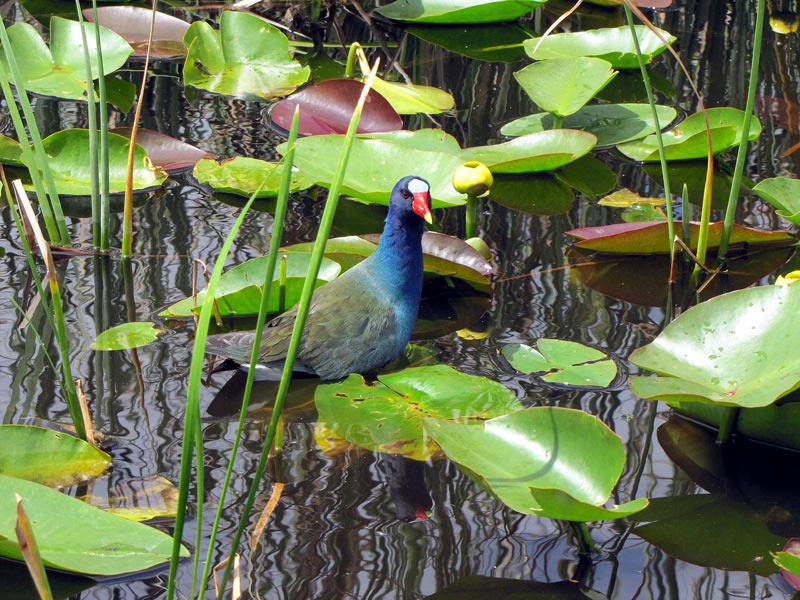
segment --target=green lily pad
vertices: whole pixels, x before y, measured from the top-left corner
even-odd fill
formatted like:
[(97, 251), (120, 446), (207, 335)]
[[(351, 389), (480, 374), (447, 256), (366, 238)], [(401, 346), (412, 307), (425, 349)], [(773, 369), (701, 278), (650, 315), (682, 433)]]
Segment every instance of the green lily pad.
[[(170, 559), (173, 541), (171, 537), (159, 530), (112, 515), (73, 498), (36, 483), (0, 475), (0, 556), (17, 560), (22, 560), (15, 534), (16, 495), (22, 497), (26, 511), (32, 523), (42, 559), (46, 567), (90, 575), (109, 576), (139, 571), (165, 563)], [(181, 546), (181, 556), (188, 556), (188, 551)]]
[(594, 135), (581, 131), (565, 129), (557, 129), (525, 135), (504, 143), (494, 145), (466, 148), (462, 153), (462, 161), (478, 161), (483, 163), (494, 173), (527, 173), (549, 171), (563, 166), (587, 154), (596, 144), (597, 139)]
[(638, 395), (649, 399), (702, 401), (742, 407), (765, 407), (800, 386), (800, 340), (794, 333), (793, 323), (800, 307), (800, 285), (753, 287), (729, 293), (702, 303), (688, 310), (667, 326), (652, 343), (636, 350), (629, 360), (642, 368), (659, 373), (662, 377), (632, 377), (631, 390)]
[(224, 11), (219, 20), (219, 31), (214, 30), (209, 24), (199, 21), (192, 24), (184, 36), (184, 42), (188, 50), (183, 72), (184, 84), (229, 96), (267, 99), (287, 95), (310, 78), (310, 69), (294, 60), (290, 54), (287, 37), (264, 19), (253, 14), (233, 11)]
[(0, 135), (0, 163), (8, 165), (16, 165), (21, 166), (25, 163), (22, 162), (22, 152), (21, 147), (18, 141), (14, 139), (1, 134)]
[(142, 478), (125, 478), (106, 493), (99, 496), (89, 495), (78, 498), (109, 513), (123, 517), (129, 520), (138, 522), (161, 518), (174, 518), (177, 512), (178, 502), (178, 489), (168, 480), (162, 477), (153, 475)]
[(778, 552), (773, 554), (774, 563), (779, 567), (787, 571), (797, 577), (800, 577), (800, 555), (789, 552)]
[(532, 36), (529, 32), (518, 24), (493, 24), (491, 25), (474, 25), (470, 27), (456, 26), (448, 27), (444, 26), (426, 25), (414, 26), (406, 28), (406, 32), (427, 42), (444, 48), (454, 53), (471, 58), (488, 62), (519, 62), (525, 57), (522, 42)]
[(575, 195), (568, 185), (563, 182), (552, 173), (536, 173), (525, 176), (519, 175), (503, 175), (495, 178), (490, 194), (491, 200), (496, 203), (518, 211), (536, 215), (555, 215), (567, 213), (574, 205)]
[[(576, 521), (595, 520), (611, 513), (617, 518), (641, 509), (648, 502), (642, 498), (614, 508), (603, 509), (618, 480), (625, 462), (622, 440), (597, 418), (577, 410), (552, 407), (536, 407), (519, 411), (478, 424), (453, 423), (429, 418), (425, 420), (425, 429), (442, 448), (448, 458), (466, 470), (468, 474), (508, 506), (521, 513)], [(540, 505), (533, 497), (543, 499)]]
[[(639, 69), (639, 64), (630, 29), (626, 26), (612, 28), (603, 28), (580, 32), (559, 33), (550, 35), (540, 42), (540, 38), (534, 38), (524, 41), (525, 52), (532, 58), (539, 60), (587, 56), (602, 58), (611, 63), (615, 68), (628, 69)], [(635, 28), (641, 52), (647, 63), (667, 48), (657, 35), (644, 25), (640, 25)], [(661, 36), (671, 44), (676, 38), (667, 32), (659, 29)]]
[(0, 430), (0, 475), (28, 480), (51, 487), (59, 487), (73, 485), (99, 476), (111, 465), (111, 456), (82, 440), (67, 434), (39, 427), (20, 425), (1, 425)]
[[(264, 279), (268, 257), (262, 256), (245, 262), (230, 269), (222, 274), (217, 287), (215, 299), (220, 316), (237, 316), (258, 314), (260, 306)], [(288, 309), (299, 301), (300, 296), (310, 260), (310, 255), (298, 253), (286, 254), (286, 280), (284, 306), (281, 306), (281, 298), (280, 287), (277, 283), (280, 277), (280, 269), (276, 268), (270, 288), (268, 311), (273, 313)], [(200, 291), (195, 298), (189, 297), (171, 305), (158, 314), (166, 318), (191, 318), (204, 302), (205, 291)], [(318, 287), (340, 275), (341, 268), (339, 264), (329, 259), (323, 259), (316, 284)]]
[(570, 57), (536, 62), (513, 74), (515, 78), (529, 97), (541, 108), (550, 113), (563, 117), (576, 113), (617, 75), (609, 62), (601, 59), (590, 57)]
[[(249, 197), (261, 186), (256, 197), (273, 197), (277, 195), (281, 181), (283, 169), (283, 165), (252, 158), (242, 157), (235, 157), (218, 162), (208, 159), (203, 159), (197, 162), (194, 168), (193, 175), (201, 183), (207, 184), (218, 191)], [(310, 188), (314, 184), (297, 171), (292, 177), (290, 191), (295, 192)], [(266, 175), (266, 181), (262, 183)]]
[[(670, 248), (666, 222), (621, 223), (605, 226), (581, 228), (568, 231), (566, 234), (579, 239), (573, 247), (611, 254), (669, 254)], [(730, 240), (730, 244), (754, 244), (777, 245), (793, 243), (794, 239), (788, 233), (779, 231), (766, 231), (734, 224)], [(708, 248), (718, 247), (722, 236), (723, 222), (709, 224), (708, 237)], [(699, 235), (699, 223), (691, 222), (690, 227), (691, 240), (689, 242), (690, 247), (696, 248)], [(675, 221), (676, 234), (681, 236), (681, 221)]]
[(108, 329), (100, 333), (92, 344), (93, 349), (102, 351), (107, 350), (123, 350), (141, 347), (149, 344), (155, 341), (160, 334), (165, 332), (157, 328), (153, 322), (129, 322)]
[(437, 453), (438, 447), (429, 437), (423, 434), (423, 421), (429, 418), (469, 420), (486, 419), (522, 408), (514, 393), (497, 382), (485, 378), (463, 374), (443, 364), (430, 367), (417, 367), (379, 376), (375, 384), (367, 384), (362, 376), (353, 374), (341, 382), (319, 385), (315, 395), (320, 424), (351, 443), (370, 450), (402, 455), (418, 460), (426, 460)]
[[(19, 68), (28, 90), (42, 95), (79, 100), (84, 99), (90, 86), (87, 85), (83, 42), (79, 23), (54, 16), (50, 22), (50, 45), (49, 49), (35, 28), (26, 23), (17, 23), (8, 28), (8, 36)], [(104, 69), (102, 75), (108, 75), (123, 66), (133, 50), (122, 37), (103, 27), (99, 27)], [(95, 42), (95, 24), (83, 23), (87, 39), (93, 80), (101, 76)], [(0, 52), (0, 60), (8, 67), (4, 55)]]
[[(672, 129), (662, 134), (665, 155), (668, 160), (689, 160), (707, 157), (707, 135), (702, 111), (692, 115)], [(738, 145), (741, 135), (744, 113), (740, 110), (728, 107), (720, 107), (706, 110), (710, 127), (713, 153), (718, 154)], [(631, 159), (644, 162), (659, 161), (659, 156), (656, 136), (653, 134), (643, 139), (618, 145), (617, 149)], [(754, 115), (751, 120), (748, 140), (755, 140), (760, 135), (761, 125)]]
[(571, 341), (542, 338), (536, 341), (537, 349), (521, 344), (510, 344), (502, 347), (502, 354), (516, 370), (530, 374), (535, 374), (543, 380), (552, 383), (579, 386), (588, 386), (607, 387), (617, 375), (617, 364), (606, 354), (596, 349)]
[[(58, 193), (62, 195), (88, 195), (91, 191), (91, 183), (90, 166), (86, 158), (89, 146), (89, 131), (84, 129), (69, 129), (53, 133), (42, 141), (49, 160), (49, 165)], [(110, 193), (124, 193), (125, 187), (129, 139), (109, 132), (108, 138), (109, 158)], [(162, 184), (168, 176), (163, 169), (154, 166), (143, 148), (137, 144), (134, 155), (133, 186), (135, 190), (143, 190), (156, 187)], [(10, 144), (0, 150), (0, 162), (14, 164), (13, 150)], [(33, 188), (26, 185), (26, 189)]]
[(787, 220), (795, 224), (800, 224), (800, 180), (783, 177), (776, 177), (760, 181), (752, 190), (764, 200), (768, 202), (777, 209), (777, 214)]
[(451, 110), (455, 105), (455, 100), (450, 94), (443, 90), (431, 86), (417, 85), (386, 81), (379, 78), (375, 78), (371, 87), (386, 99), (399, 114), (415, 114), (419, 113), (430, 114), (437, 114)]
[(633, 532), (643, 539), (667, 552), (671, 556), (698, 565), (736, 571), (747, 571), (767, 576), (776, 572), (776, 567), (768, 560), (763, 560), (772, 551), (781, 550), (785, 538), (770, 532), (763, 515), (755, 510), (744, 500), (719, 494), (702, 494), (651, 499), (650, 506), (634, 517), (634, 521), (651, 522), (636, 527)]
[(606, 164), (591, 155), (587, 155), (555, 171), (555, 176), (562, 182), (577, 190), (589, 198), (593, 198), (607, 193), (616, 187), (617, 175)]
[[(595, 135), (599, 146), (615, 145), (642, 138), (655, 132), (655, 128), (650, 107), (645, 104), (603, 104), (586, 106), (575, 113), (564, 118), (561, 127), (586, 131)], [(503, 126), (499, 132), (503, 135), (513, 137), (550, 129), (553, 127), (554, 117), (551, 113), (538, 113), (517, 119)], [(668, 106), (656, 105), (659, 124), (663, 129), (676, 118), (676, 110)]]
[[(423, 132), (419, 138), (423, 141), (422, 148), (415, 148), (413, 143), (418, 137), (414, 134), (408, 134), (402, 138), (391, 138), (386, 134), (359, 136), (354, 141), (342, 187), (344, 193), (366, 202), (386, 205), (395, 183), (404, 176), (415, 173), (427, 179), (431, 186), (431, 197), (434, 207), (461, 205), (467, 200), (452, 187), (452, 174), (463, 162), (463, 158), (446, 151), (432, 151), (426, 148), (431, 135)], [(297, 143), (294, 164), (304, 175), (316, 183), (328, 187), (332, 180), (344, 138), (342, 135), (318, 135), (299, 139)], [(276, 149), (283, 154), (286, 150), (286, 144), (282, 144)]]
[(421, 23), (458, 24), (493, 23), (497, 22), (512, 21), (528, 13), (544, 2), (544, 0), (398, 0), (390, 4), (376, 8), (376, 12), (389, 19)]

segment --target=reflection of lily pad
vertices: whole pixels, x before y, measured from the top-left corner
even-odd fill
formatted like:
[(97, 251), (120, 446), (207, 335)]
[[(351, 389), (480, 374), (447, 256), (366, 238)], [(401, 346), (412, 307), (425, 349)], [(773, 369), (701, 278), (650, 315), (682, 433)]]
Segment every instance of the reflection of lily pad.
[[(640, 67), (629, 26), (613, 28), (601, 28), (588, 31), (553, 34), (540, 41), (540, 37), (524, 41), (525, 49), (529, 56), (537, 60), (582, 56), (589, 56), (601, 58), (609, 62), (616, 68), (631, 69)], [(666, 46), (653, 31), (643, 25), (638, 25), (636, 30), (641, 52), (647, 62), (665, 50)], [(669, 42), (675, 41), (675, 37), (663, 30), (658, 30), (662, 37)]]
[(597, 139), (594, 135), (577, 130), (557, 129), (525, 135), (504, 143), (494, 145), (466, 148), (462, 153), (463, 161), (478, 161), (483, 163), (494, 173), (528, 173), (553, 170), (567, 164), (588, 153), (596, 144)]
[(287, 37), (264, 19), (248, 13), (231, 11), (224, 11), (219, 20), (219, 32), (206, 23), (199, 20), (191, 25), (184, 38), (188, 51), (183, 72), (184, 84), (221, 94), (246, 98), (251, 97), (267, 99), (288, 94), (307, 80), (310, 74), (310, 69), (301, 65), (290, 56)]
[(522, 47), (522, 42), (530, 37), (530, 33), (518, 24), (493, 24), (491, 25), (475, 25), (467, 28), (460, 26), (428, 26), (424, 25), (408, 27), (406, 32), (427, 42), (444, 48), (452, 52), (475, 59), (490, 62), (517, 62), (526, 57)]
[(435, 443), (423, 433), (423, 419), (486, 419), (516, 410), (522, 407), (512, 392), (500, 384), (486, 378), (466, 375), (442, 364), (431, 367), (418, 367), (379, 376), (378, 381), (370, 386), (360, 375), (351, 375), (341, 382), (319, 385), (315, 397), (320, 421), (337, 434), (354, 444), (371, 450), (399, 454), (422, 461), (435, 454), (438, 449)]
[(575, 198), (574, 194), (569, 186), (550, 173), (536, 173), (526, 176), (518, 175), (514, 176), (510, 175), (496, 177), (490, 193), (491, 200), (509, 208), (530, 214), (541, 215), (554, 215), (566, 213), (572, 208)]
[[(703, 111), (692, 115), (672, 129), (662, 134), (665, 155), (668, 160), (689, 160), (707, 157), (707, 135)], [(740, 110), (728, 107), (711, 108), (705, 111), (708, 118), (711, 134), (713, 154), (717, 154), (738, 145), (741, 135), (744, 113)], [(618, 145), (618, 150), (631, 159), (646, 162), (659, 160), (657, 137), (653, 134), (643, 139)], [(749, 140), (755, 140), (759, 135), (762, 127), (754, 115), (750, 122)]]
[[(224, 316), (258, 314), (260, 305), (264, 278), (268, 257), (262, 256), (245, 262), (230, 269), (221, 276), (216, 292), (215, 300), (220, 314)], [(310, 255), (297, 253), (286, 254), (286, 283), (283, 309), (289, 308), (298, 302), (310, 261)], [(170, 318), (190, 318), (204, 301), (205, 291), (200, 291), (195, 298), (190, 297), (173, 304), (161, 312), (158, 316)], [(340, 264), (324, 258), (316, 282), (320, 285), (335, 278), (340, 272)], [(275, 269), (268, 307), (269, 312), (278, 312), (281, 308), (281, 296), (279, 287), (276, 282), (280, 279), (279, 269)]]
[(640, 397), (670, 401), (699, 401), (746, 407), (765, 407), (800, 386), (800, 338), (795, 333), (793, 325), (800, 310), (800, 285), (768, 286), (736, 291), (711, 299), (688, 310), (667, 326), (653, 342), (635, 351), (629, 360), (642, 368), (659, 373), (662, 377), (636, 377), (632, 379), (631, 388)]
[[(87, 91), (85, 59), (80, 23), (53, 16), (50, 23), (50, 48), (46, 45), (37, 31), (28, 23), (18, 23), (8, 28), (8, 36), (27, 90), (44, 95), (79, 100), (84, 99)], [(100, 26), (100, 34), (103, 56), (104, 75), (108, 75), (123, 66), (133, 50), (120, 35)], [(85, 23), (84, 28), (87, 38), (93, 80), (100, 76), (95, 40), (95, 24)], [(8, 70), (4, 54), (0, 53), (0, 58)]]
[(616, 363), (605, 353), (576, 342), (564, 340), (540, 338), (536, 343), (536, 348), (520, 344), (505, 345), (502, 349), (502, 354), (516, 370), (530, 374), (535, 374), (543, 380), (552, 383), (579, 386), (607, 387), (616, 376), (617, 372)]
[[(468, 474), (512, 509), (522, 513), (567, 520), (588, 521), (622, 517), (642, 509), (647, 503), (647, 499), (640, 499), (609, 509), (603, 508), (618, 480), (625, 462), (622, 440), (597, 418), (577, 410), (549, 407), (537, 407), (523, 410), (476, 424), (453, 423), (429, 418), (425, 420), (425, 429), (442, 448), (448, 458), (464, 468)], [(537, 496), (542, 498), (541, 505), (534, 500)]]
[[(615, 145), (647, 136), (655, 131), (650, 106), (643, 104), (603, 104), (584, 107), (577, 112), (564, 118), (561, 127), (586, 131), (597, 137), (599, 146)], [(501, 135), (516, 136), (552, 129), (554, 117), (549, 113), (538, 113), (514, 120), (501, 128)], [(671, 107), (657, 105), (659, 124), (663, 129), (675, 119), (676, 111)]]
[(463, 23), (487, 23), (512, 21), (526, 14), (542, 4), (544, 0), (515, 0), (511, 3), (507, 0), (398, 0), (390, 4), (376, 8), (376, 12), (387, 18), (402, 21), (410, 21), (420, 23), (454, 24)]
[[(249, 197), (259, 188), (258, 197), (272, 197), (277, 195), (280, 186), (283, 170), (283, 165), (246, 157), (235, 157), (222, 161), (205, 159), (198, 161), (194, 168), (193, 175), (201, 183), (207, 184), (218, 191)], [(313, 184), (299, 172), (295, 172), (292, 177), (290, 191), (300, 191), (308, 188)]]

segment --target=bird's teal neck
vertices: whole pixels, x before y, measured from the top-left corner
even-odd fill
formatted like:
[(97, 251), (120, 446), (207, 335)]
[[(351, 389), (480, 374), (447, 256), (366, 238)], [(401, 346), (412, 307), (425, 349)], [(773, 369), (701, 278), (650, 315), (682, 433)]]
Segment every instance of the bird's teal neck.
[(380, 242), (373, 255), (380, 266), (378, 272), (381, 279), (397, 301), (406, 305), (409, 312), (413, 312), (412, 323), (416, 318), (421, 295), (423, 266), (421, 240), (424, 230), (424, 221), (410, 211), (397, 211), (390, 208)]

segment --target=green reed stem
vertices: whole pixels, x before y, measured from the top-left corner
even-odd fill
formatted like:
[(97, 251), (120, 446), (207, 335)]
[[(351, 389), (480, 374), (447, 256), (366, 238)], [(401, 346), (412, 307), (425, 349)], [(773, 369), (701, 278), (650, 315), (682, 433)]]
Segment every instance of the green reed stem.
[(468, 195), (466, 204), (465, 225), (465, 238), (469, 239), (475, 236), (477, 213), (477, 198), (472, 195)]
[(82, 39), (85, 71), (88, 126), (89, 130), (89, 157), (90, 185), (92, 224), (92, 237), (94, 246), (103, 250), (108, 249), (101, 246), (102, 230), (100, 194), (98, 145), (97, 124), (97, 110), (93, 84), (92, 64), (84, 20), (79, 0), (75, 0), (76, 9)]
[[(639, 64), (641, 74), (650, 107), (655, 128), (655, 133), (659, 154), (665, 197), (668, 229), (669, 247), (673, 247), (675, 233), (674, 228), (672, 200), (671, 196), (669, 176), (663, 143), (661, 127), (658, 117), (655, 100), (644, 58), (642, 54), (631, 11), (627, 3), (623, 3), (627, 21), (630, 29)], [(675, 251), (671, 250), (671, 261)]]
[(298, 352), (316, 281), (324, 254), (325, 246), (331, 230), (347, 165), (364, 104), (377, 72), (377, 62), (365, 80), (362, 92), (353, 114), (347, 131), (344, 137), (339, 159), (318, 230), (303, 288), (279, 387), (274, 404), (271, 419), (264, 439), (264, 443), (237, 529), (232, 542), (230, 556), (220, 581), (218, 599), (222, 598), (233, 564), (233, 556), (237, 551), (258, 492), (260, 482), (267, 463), (270, 448), (274, 441), (282, 409), (291, 379), (294, 362)]
[(756, 20), (753, 44), (753, 50), (747, 96), (741, 135), (723, 226), (723, 231), (718, 253), (719, 259), (723, 261), (726, 257), (733, 225), (748, 145), (748, 141), (756, 91), (758, 82), (760, 58), (765, 16), (765, 0), (757, 0)]
[[(66, 227), (66, 223), (52, 176), (48, 164), (48, 160), (27, 94), (25, 83), (18, 66), (4, 23), (0, 19), (0, 40), (6, 59), (7, 66), (0, 60), (0, 81), (22, 150), (22, 158), (29, 170), (51, 243), (65, 245), (70, 242)], [(10, 89), (9, 82), (15, 86), (24, 121), (18, 110), (14, 96)]]
[[(237, 429), (219, 499), (216, 513), (210, 536), (206, 558), (197, 597), (202, 599), (208, 583), (218, 529), (223, 515), (225, 502), (245, 424), (256, 371), (255, 366), (258, 363), (261, 339), (268, 312), (269, 299), (283, 233), (283, 228), (288, 208), (292, 174), (292, 168), (299, 123), (299, 106), (294, 113), (287, 144), (287, 150), (283, 160), (283, 172), (276, 205), (273, 228), (263, 285), (263, 290), (250, 358), (251, 368), (248, 370)], [(282, 266), (286, 264), (285, 257), (281, 257)]]

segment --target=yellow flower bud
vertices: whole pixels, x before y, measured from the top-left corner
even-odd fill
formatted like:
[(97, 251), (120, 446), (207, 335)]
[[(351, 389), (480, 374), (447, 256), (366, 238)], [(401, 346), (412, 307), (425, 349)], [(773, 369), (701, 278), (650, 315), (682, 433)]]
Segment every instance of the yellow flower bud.
[(493, 183), (493, 178), (491, 172), (483, 163), (476, 161), (468, 161), (456, 169), (452, 179), (453, 187), (460, 193), (475, 197), (479, 197), (488, 193)]

